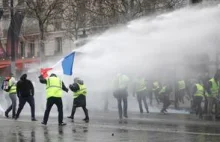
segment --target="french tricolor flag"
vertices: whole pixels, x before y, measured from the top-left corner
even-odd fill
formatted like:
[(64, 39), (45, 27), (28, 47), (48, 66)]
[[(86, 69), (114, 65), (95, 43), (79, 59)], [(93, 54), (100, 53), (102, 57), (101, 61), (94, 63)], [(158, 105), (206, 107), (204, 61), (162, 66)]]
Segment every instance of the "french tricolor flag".
[[(62, 64), (63, 74), (68, 75), (70, 75), (71, 76), (73, 71), (74, 57), (75, 59), (76, 52), (73, 52), (71, 53), (63, 58), (64, 59), (61, 59)], [(42, 68), (41, 71), (41, 76), (42, 74), (44, 78), (47, 78), (48, 76), (48, 72), (53, 69), (53, 67), (51, 68)]]

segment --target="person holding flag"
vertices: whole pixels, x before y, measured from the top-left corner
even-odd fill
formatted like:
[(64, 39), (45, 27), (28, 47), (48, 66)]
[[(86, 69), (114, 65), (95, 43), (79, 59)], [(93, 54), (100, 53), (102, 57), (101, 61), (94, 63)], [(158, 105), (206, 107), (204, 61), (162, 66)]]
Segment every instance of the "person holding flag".
[(46, 109), (44, 115), (43, 121), (42, 123), (43, 125), (47, 125), (48, 117), (49, 119), (49, 114), (53, 105), (55, 104), (57, 106), (58, 110), (58, 121), (60, 126), (63, 126), (67, 124), (63, 122), (63, 112), (62, 95), (62, 91), (68, 92), (68, 88), (66, 88), (65, 84), (58, 78), (56, 74), (52, 74), (46, 79), (42, 76), (44, 75), (40, 75), (39, 78), (40, 83), (45, 84), (46, 84), (46, 92), (47, 98)]
[[(64, 126), (62, 125), (66, 125), (66, 123), (63, 123), (63, 112), (62, 95), (62, 91), (68, 92), (68, 89), (64, 84), (55, 74), (51, 74), (49, 78), (47, 78), (48, 76), (48, 72), (52, 70), (55, 67), (61, 62), (62, 64), (63, 74), (68, 75), (72, 75), (73, 66), (75, 55), (76, 52), (71, 52), (71, 53), (60, 60), (54, 65), (50, 68), (42, 68), (40, 72), (41, 72), (41, 75), (39, 77), (39, 81), (44, 84), (46, 84), (46, 89), (47, 99), (46, 108), (43, 121), (42, 124), (45, 125), (47, 124), (48, 119), (50, 111), (54, 103), (55, 104), (56, 104), (58, 108), (59, 116), (59, 125)], [(48, 79), (45, 79), (46, 78)]]

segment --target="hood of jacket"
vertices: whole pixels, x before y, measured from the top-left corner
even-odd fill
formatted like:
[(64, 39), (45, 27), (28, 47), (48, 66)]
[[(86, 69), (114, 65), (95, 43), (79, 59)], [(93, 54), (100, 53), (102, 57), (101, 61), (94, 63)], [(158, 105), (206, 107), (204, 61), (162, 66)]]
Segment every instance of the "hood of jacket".
[(84, 84), (83, 80), (78, 80), (77, 83), (80, 83), (78, 84), (82, 85)]
[(23, 81), (27, 79), (27, 74), (24, 74), (20, 77), (21, 78), (19, 79)]

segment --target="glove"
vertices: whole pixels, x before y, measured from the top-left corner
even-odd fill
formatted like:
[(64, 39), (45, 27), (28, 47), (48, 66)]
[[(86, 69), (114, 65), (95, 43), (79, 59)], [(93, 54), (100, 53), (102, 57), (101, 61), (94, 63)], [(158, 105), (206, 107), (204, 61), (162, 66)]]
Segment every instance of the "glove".
[(73, 85), (71, 83), (69, 86), (69, 89), (73, 88)]
[(64, 90), (68, 93), (69, 89)]
[(40, 75), (38, 78), (42, 79), (43, 77), (43, 75)]

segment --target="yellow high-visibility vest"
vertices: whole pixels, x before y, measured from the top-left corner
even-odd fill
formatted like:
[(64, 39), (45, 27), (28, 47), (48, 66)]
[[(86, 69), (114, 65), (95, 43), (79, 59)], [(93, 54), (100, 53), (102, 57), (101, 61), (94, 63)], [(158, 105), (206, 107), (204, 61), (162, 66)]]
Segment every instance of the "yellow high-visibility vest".
[(114, 82), (113, 86), (114, 84), (114, 89), (123, 89), (127, 87), (129, 82), (129, 78), (125, 75), (117, 75), (117, 76), (114, 81), (113, 84)]
[(50, 77), (47, 79), (46, 90), (46, 94), (47, 98), (54, 97), (61, 98), (62, 96), (62, 82), (59, 78), (55, 77)]
[(76, 98), (77, 98), (81, 95), (82, 95), (86, 96), (87, 92), (87, 89), (85, 85), (84, 84), (82, 85), (77, 83), (79, 87), (79, 90), (78, 91), (74, 93), (73, 97)]
[(158, 81), (155, 81), (153, 84), (153, 91), (158, 90), (160, 87)]
[(11, 87), (9, 91), (9, 94), (16, 94), (16, 84), (12, 84), (12, 80), (10, 78), (9, 83), (9, 87)]
[(212, 84), (212, 87), (210, 88), (211, 94), (207, 94), (210, 96), (215, 97), (218, 95), (219, 87), (219, 82), (217, 82), (213, 79), (215, 78), (213, 78), (209, 80)]
[(181, 90), (186, 88), (185, 81), (183, 80), (179, 81), (178, 82), (178, 89)]
[(138, 80), (137, 79), (136, 86), (136, 92), (141, 92), (139, 91), (147, 90), (146, 83), (145, 79), (143, 78)]
[(204, 91), (204, 87), (200, 84), (195, 84), (197, 88), (197, 90), (195, 94), (193, 95), (196, 96), (202, 96), (203, 98)]
[(160, 95), (166, 92), (166, 86), (163, 86), (159, 93)]

